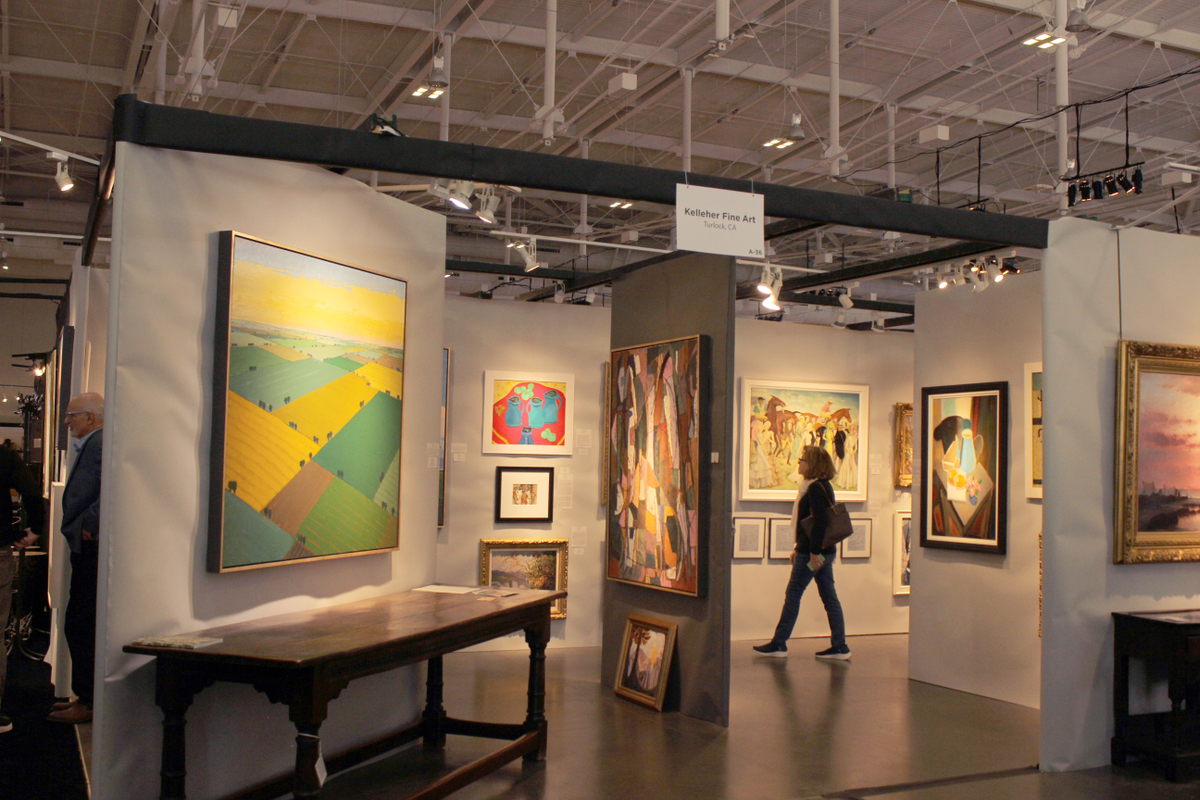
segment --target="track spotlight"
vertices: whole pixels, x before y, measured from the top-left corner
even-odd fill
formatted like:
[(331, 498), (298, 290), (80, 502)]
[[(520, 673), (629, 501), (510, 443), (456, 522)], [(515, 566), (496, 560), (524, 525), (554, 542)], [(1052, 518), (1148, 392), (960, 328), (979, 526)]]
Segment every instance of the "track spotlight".
[(833, 324), (833, 327), (837, 328), (842, 329), (846, 328), (846, 314), (838, 314), (837, 318)]
[(1079, 182), (1079, 196), (1081, 202), (1086, 202), (1092, 200), (1092, 186), (1087, 180)]
[(61, 192), (69, 191), (74, 187), (74, 182), (68, 171), (67, 164), (61, 161), (56, 164), (56, 169), (55, 180)]
[(449, 202), (458, 208), (464, 210), (469, 210), (471, 207), (471, 199), (475, 191), (475, 184), (470, 181), (459, 181), (451, 189), (447, 198)]
[(948, 275), (941, 275), (939, 279), (937, 284), (939, 289), (944, 289), (948, 287), (950, 282)]
[(554, 302), (558, 304), (564, 303), (565, 296), (565, 292), (563, 287), (561, 284), (557, 284), (554, 296)]
[(450, 182), (446, 179), (436, 179), (430, 182), (428, 189), (429, 194), (447, 201), (450, 196)]
[(773, 292), (773, 269), (768, 265), (763, 265), (760, 280), (756, 290), (765, 295), (771, 295)]
[(585, 300), (586, 304), (591, 305), (595, 304), (596, 295), (596, 291), (593, 287), (587, 290), (585, 296)]
[(1143, 187), (1144, 177), (1142, 171), (1139, 166), (1133, 173), (1132, 178), (1133, 189), (1134, 193), (1139, 195), (1143, 193)]
[(872, 319), (871, 326), (871, 332), (882, 333), (886, 332), (886, 327), (884, 319)]
[(1067, 186), (1068, 207), (1074, 207), (1078, 201), (1078, 187), (1076, 183), (1072, 183)]
[(1092, 181), (1092, 194), (1094, 199), (1099, 200), (1106, 198), (1106, 192), (1104, 182), (1097, 178)]
[(481, 220), (492, 225), (496, 224), (496, 214), (501, 197), (497, 195), (493, 194), (489, 191), (481, 199), (479, 208), (476, 213)]
[(846, 309), (850, 309), (854, 307), (854, 302), (850, 294), (850, 290), (848, 288), (846, 292), (838, 296), (838, 300), (841, 306)]
[(1103, 183), (1106, 191), (1109, 196), (1117, 195), (1120, 191), (1117, 180), (1112, 175), (1108, 175), (1104, 179)]
[(1124, 171), (1115, 179), (1117, 184), (1123, 192), (1128, 193), (1133, 191), (1134, 187), (1128, 176)]
[(771, 311), (779, 311), (781, 307), (775, 295), (769, 295), (761, 301), (761, 305), (765, 308)]

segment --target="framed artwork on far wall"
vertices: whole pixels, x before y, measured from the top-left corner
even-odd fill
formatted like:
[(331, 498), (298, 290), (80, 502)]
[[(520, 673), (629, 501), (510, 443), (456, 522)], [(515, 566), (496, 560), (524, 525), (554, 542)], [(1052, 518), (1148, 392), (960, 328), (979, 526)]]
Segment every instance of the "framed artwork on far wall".
[(920, 517), (920, 546), (1005, 554), (1007, 541), (1008, 382), (931, 386), (922, 389), (922, 470)]
[(614, 687), (616, 694), (661, 712), (667, 686), (677, 630), (676, 624), (638, 615), (630, 615), (627, 620)]
[(873, 519), (867, 516), (851, 514), (853, 533), (840, 543), (840, 553), (842, 560), (851, 559), (870, 558), (872, 547)]
[[(482, 539), (480, 543), (480, 562), (479, 585), (488, 587), (560, 591), (567, 589), (569, 539)], [(566, 597), (555, 600), (551, 608), (551, 619), (566, 618)]]
[(404, 382), (406, 281), (226, 230), (219, 234), (213, 385), (208, 568), (215, 573), (394, 550), (399, 544), (402, 408)]
[(796, 470), (800, 453), (806, 444), (825, 448), (831, 455), (837, 474), (831, 479), (838, 501), (857, 502), (866, 500), (869, 411), (869, 389), (868, 385), (811, 383), (749, 378), (743, 378), (739, 424), (739, 499), (744, 500), (794, 500), (801, 480)]
[(444, 527), (445, 521), (445, 505), (446, 477), (448, 466), (447, 449), (448, 415), (451, 357), (451, 352), (449, 348), (443, 348), (442, 363), (440, 420), (440, 444), (438, 452), (439, 466), (439, 486), (437, 524), (439, 528)]
[(706, 488), (706, 459), (700, 459), (709, 438), (701, 400), (707, 391), (708, 337), (697, 336), (613, 350), (611, 360), (609, 417), (605, 434), (611, 446), (608, 471), (609, 503), (606, 512), (606, 578), (697, 597), (703, 592), (701, 530), (705, 528), (700, 500)]
[(893, 595), (908, 595), (911, 591), (911, 573), (910, 564), (911, 542), (911, 512), (895, 512), (893, 523)]
[(734, 516), (732, 520), (734, 541), (733, 546), (733, 558), (763, 558), (765, 551), (765, 543), (767, 536), (766, 517), (744, 516)]
[(790, 516), (788, 517), (773, 517), (768, 520), (770, 537), (769, 552), (769, 558), (776, 559), (788, 559), (796, 547), (796, 540)]
[(914, 449), (913, 444), (913, 407), (911, 403), (896, 403), (894, 407), (895, 422), (893, 461), (893, 475), (895, 488), (907, 488), (912, 486), (912, 476)]
[(574, 392), (574, 374), (487, 370), (484, 375), (482, 452), (494, 454), (572, 456), (573, 417), (576, 400)]
[(1200, 424), (1200, 347), (1120, 340), (1118, 348), (1117, 443), (1113, 562), (1117, 564), (1200, 561), (1200, 480), (1200, 451), (1195, 444)]
[(494, 518), (495, 523), (510, 522), (553, 522), (553, 510), (554, 468), (548, 467), (496, 466), (495, 487)]
[(1043, 367), (1042, 362), (1025, 363), (1024, 402), (1024, 413), (1022, 420), (1024, 444), (1025, 497), (1030, 498), (1043, 498), (1043, 468), (1042, 387)]

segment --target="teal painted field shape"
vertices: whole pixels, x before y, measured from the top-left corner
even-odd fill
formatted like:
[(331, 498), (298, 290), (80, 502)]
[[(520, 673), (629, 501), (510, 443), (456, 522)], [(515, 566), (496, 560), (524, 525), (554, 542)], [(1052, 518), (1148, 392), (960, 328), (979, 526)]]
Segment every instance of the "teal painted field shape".
[(374, 498), (383, 477), (387, 473), (400, 444), (401, 422), (401, 401), (382, 392), (375, 395), (315, 456), (317, 463), (367, 497)]
[(287, 360), (259, 346), (236, 346), (229, 349), (229, 371), (231, 375), (239, 373), (250, 372), (252, 367), (256, 371), (275, 365), (287, 363)]
[(225, 568), (283, 560), (295, 541), (291, 536), (235, 495), (225, 490), (224, 528), (222, 561)]
[(256, 405), (260, 405), (270, 411), (278, 408), (345, 375), (346, 371), (316, 359), (305, 359), (297, 361), (281, 363), (253, 371), (230, 375), (229, 389)]

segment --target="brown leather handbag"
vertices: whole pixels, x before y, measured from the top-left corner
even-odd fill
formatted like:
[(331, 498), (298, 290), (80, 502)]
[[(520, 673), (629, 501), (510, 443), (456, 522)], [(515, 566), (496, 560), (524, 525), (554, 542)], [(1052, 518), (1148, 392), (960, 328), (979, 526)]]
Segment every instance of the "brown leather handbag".
[[(829, 521), (824, 534), (821, 550), (827, 549), (836, 545), (853, 534), (853, 526), (848, 512), (843, 502), (831, 502), (829, 510)], [(811, 540), (812, 530), (816, 519), (810, 509), (810, 514), (799, 522), (804, 534)], [(823, 484), (818, 484), (826, 494), (828, 499), (828, 493)]]

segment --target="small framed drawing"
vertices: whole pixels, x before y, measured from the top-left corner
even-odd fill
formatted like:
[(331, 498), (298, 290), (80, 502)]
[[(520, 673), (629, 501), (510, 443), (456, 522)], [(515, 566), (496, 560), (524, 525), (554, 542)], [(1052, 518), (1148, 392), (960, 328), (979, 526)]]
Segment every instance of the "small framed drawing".
[(1043, 366), (1042, 362), (1024, 363), (1025, 370), (1023, 432), (1025, 444), (1024, 448), (1025, 494), (1026, 498), (1043, 498), (1042, 464), (1043, 466), (1042, 389)]
[(893, 595), (910, 595), (911, 585), (910, 554), (911, 550), (911, 512), (896, 512), (894, 516), (893, 573)]
[(574, 374), (528, 373), (515, 371), (486, 370), (484, 375), (483, 398), (483, 433), (482, 452), (495, 454), (571, 456), (574, 406)]
[(913, 405), (909, 403), (896, 403), (894, 407), (895, 417), (894, 452), (893, 476), (895, 488), (906, 488), (912, 486), (913, 448)]
[(840, 543), (840, 553), (842, 559), (871, 558), (873, 521), (871, 517), (851, 514), (853, 533)]
[(776, 559), (788, 559), (796, 546), (795, 534), (792, 526), (791, 517), (774, 517), (769, 519), (770, 546), (769, 557)]
[(1118, 347), (1116, 481), (1113, 563), (1118, 564), (1200, 561), (1200, 530), (1196, 524), (1197, 504), (1194, 477), (1200, 470), (1200, 451), (1196, 447), (1196, 419), (1200, 417), (1200, 347), (1121, 340)]
[(1005, 554), (1007, 541), (1008, 409), (1008, 382), (922, 387), (922, 478), (921, 485), (920, 546)]
[(734, 537), (733, 558), (762, 558), (765, 551), (765, 543), (767, 536), (766, 517), (759, 517), (734, 516), (733, 521), (733, 529)]
[(637, 615), (630, 615), (627, 620), (618, 668), (614, 684), (616, 694), (661, 712), (667, 686), (677, 629), (675, 624)]
[(496, 470), (494, 519), (495, 523), (508, 522), (553, 522), (553, 499), (554, 469), (549, 467), (532, 467), (498, 466)]
[[(480, 569), (479, 582), (481, 586), (559, 591), (567, 590), (568, 558), (568, 539), (485, 539), (480, 541)], [(566, 598), (559, 598), (551, 607), (551, 619), (562, 619), (566, 618)]]

